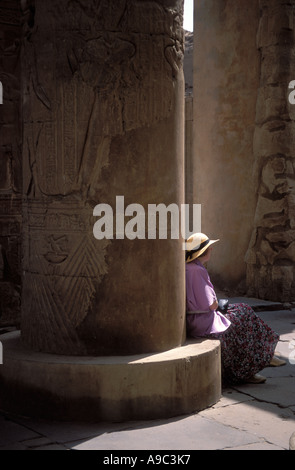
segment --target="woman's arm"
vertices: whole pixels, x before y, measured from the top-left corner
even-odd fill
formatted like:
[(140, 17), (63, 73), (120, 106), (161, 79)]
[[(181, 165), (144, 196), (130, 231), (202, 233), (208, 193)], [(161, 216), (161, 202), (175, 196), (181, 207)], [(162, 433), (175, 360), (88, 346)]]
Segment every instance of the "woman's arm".
[(188, 311), (201, 310), (210, 312), (216, 310), (218, 307), (217, 295), (216, 294), (208, 273), (205, 268), (197, 265), (193, 266), (186, 278), (187, 288), (187, 298), (192, 301), (188, 303)]

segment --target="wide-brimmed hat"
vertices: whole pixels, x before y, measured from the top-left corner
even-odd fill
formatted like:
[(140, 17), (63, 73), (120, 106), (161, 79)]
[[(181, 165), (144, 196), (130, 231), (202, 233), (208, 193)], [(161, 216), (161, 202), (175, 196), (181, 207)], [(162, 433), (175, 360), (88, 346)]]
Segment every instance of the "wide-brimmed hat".
[(199, 257), (213, 244), (219, 241), (219, 239), (215, 240), (210, 240), (207, 235), (206, 235), (202, 233), (196, 233), (192, 235), (186, 240), (186, 262), (188, 263)]

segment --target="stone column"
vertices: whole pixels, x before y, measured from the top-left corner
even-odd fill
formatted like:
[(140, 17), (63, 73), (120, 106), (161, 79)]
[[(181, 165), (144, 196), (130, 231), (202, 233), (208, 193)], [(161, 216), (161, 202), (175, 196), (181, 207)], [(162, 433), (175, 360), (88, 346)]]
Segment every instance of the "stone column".
[[(195, 180), (194, 165), (194, 152), (193, 143), (194, 131), (193, 108), (193, 64), (194, 42), (194, 32), (185, 31), (185, 44), (184, 67), (185, 89), (185, 202), (190, 205), (191, 208), (194, 203)], [(190, 229), (193, 230), (193, 215), (190, 209), (189, 219), (190, 225)]]
[(46, 352), (73, 355), (115, 355), (162, 351), (181, 345), (184, 338), (184, 259), (181, 239), (149, 240), (147, 227), (144, 239), (130, 240), (114, 227), (113, 239), (94, 239), (93, 227), (98, 218), (93, 216), (94, 206), (107, 203), (116, 214), (116, 196), (124, 196), (125, 207), (132, 203), (140, 204), (147, 212), (148, 204), (180, 204), (184, 202), (183, 148), (184, 108), (182, 0), (162, 0), (145, 2), (137, 0), (99, 0), (91, 1), (29, 0), (22, 3), (26, 20), (23, 57), (24, 135), (24, 169), (23, 173), (24, 223), (22, 321), (22, 340), (30, 348)]
[(202, 204), (202, 231), (212, 238), (220, 238), (220, 242), (214, 249), (214, 255), (208, 265), (214, 284), (222, 290), (229, 289), (231, 293), (237, 292), (239, 285), (243, 286), (246, 276), (246, 268), (244, 259), (251, 237), (255, 207), (255, 196), (252, 183), (254, 124), (259, 83), (260, 59), (256, 46), (256, 37), (259, 21), (259, 0), (195, 0), (194, 86), (194, 174), (194, 203)]
[(290, 301), (295, 299), (294, 286), (295, 238), (295, 188), (294, 132), (295, 106), (289, 103), (288, 94), (292, 91), (287, 89), (290, 81), (295, 79), (295, 69), (294, 54), (295, 50), (294, 27), (294, 11), (295, 1), (284, 2), (279, 0), (260, 0), (261, 16), (258, 37), (258, 46), (261, 56), (261, 69), (260, 86), (258, 94), (254, 143), (255, 165), (255, 180), (257, 195), (257, 201), (253, 233), (246, 258), (247, 266), (247, 280), (249, 295), (277, 301)]
[(194, 202), (194, 188), (195, 184), (194, 173), (193, 142), (194, 123), (193, 118), (193, 95), (185, 96), (185, 197), (186, 203), (192, 205)]
[(0, 267), (0, 325), (19, 325), (20, 317), (21, 258), (21, 203), (22, 181), (21, 147), (20, 92), (20, 45), (21, 29), (19, 0), (1, 0), (0, 5), (0, 80), (3, 93), (0, 104)]

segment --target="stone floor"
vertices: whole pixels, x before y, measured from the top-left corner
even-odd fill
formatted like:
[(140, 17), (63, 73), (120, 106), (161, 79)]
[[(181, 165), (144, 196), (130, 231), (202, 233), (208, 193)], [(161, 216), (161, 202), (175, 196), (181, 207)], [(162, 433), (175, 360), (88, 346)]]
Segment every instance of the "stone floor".
[(117, 423), (70, 423), (33, 420), (29, 418), (8, 415), (2, 412), (0, 416), (0, 450), (100, 450), (104, 451), (153, 450), (187, 451), (200, 450), (289, 450), (289, 441), (295, 430), (295, 308), (259, 301), (252, 299), (242, 299), (254, 307), (262, 318), (281, 335), (277, 350), (278, 354), (288, 362), (285, 366), (277, 368), (267, 368), (262, 372), (267, 378), (266, 384), (254, 385), (242, 385), (224, 389), (221, 400), (213, 407), (198, 413), (166, 420)]

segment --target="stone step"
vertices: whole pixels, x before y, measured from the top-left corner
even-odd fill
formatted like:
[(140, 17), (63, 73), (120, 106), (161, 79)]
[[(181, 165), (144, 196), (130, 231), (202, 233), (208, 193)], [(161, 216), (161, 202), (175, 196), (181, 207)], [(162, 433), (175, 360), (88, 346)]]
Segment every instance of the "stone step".
[(216, 403), (221, 397), (220, 341), (206, 339), (187, 341), (183, 346), (160, 353), (125, 356), (91, 357), (62, 356), (30, 351), (22, 346), (20, 331), (5, 334), (0, 338), (3, 345), (3, 364), (0, 368), (0, 406), (2, 410), (26, 416), (57, 420), (104, 421), (119, 421), (166, 418), (200, 411)]

